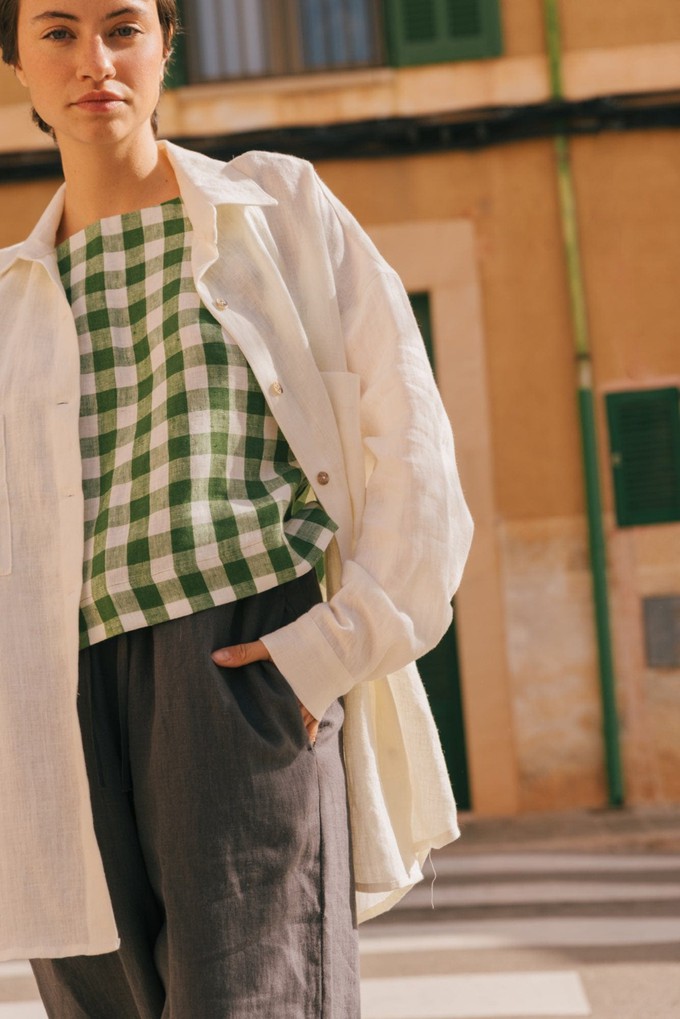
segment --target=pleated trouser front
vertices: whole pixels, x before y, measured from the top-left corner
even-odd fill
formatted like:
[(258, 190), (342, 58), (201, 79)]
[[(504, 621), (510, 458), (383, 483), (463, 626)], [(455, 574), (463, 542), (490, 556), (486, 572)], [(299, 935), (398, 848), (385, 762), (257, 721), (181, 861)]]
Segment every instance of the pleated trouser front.
[(295, 619), (320, 598), (315, 573), (234, 603), (115, 637), (80, 652), (79, 711), (96, 831), (121, 940), (119, 951), (105, 955), (31, 961), (49, 1019), (355, 1019), (359, 1014), (357, 944), (341, 734), (343, 709), (337, 701), (323, 718), (315, 747), (309, 743), (295, 694), (273, 664), (265, 661), (231, 671), (214, 666), (209, 653), (220, 647), (252, 640)]

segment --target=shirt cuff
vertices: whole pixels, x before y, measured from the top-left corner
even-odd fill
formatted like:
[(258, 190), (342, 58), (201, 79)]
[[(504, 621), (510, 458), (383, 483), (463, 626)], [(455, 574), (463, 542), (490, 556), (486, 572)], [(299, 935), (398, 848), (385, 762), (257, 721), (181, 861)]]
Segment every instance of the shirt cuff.
[(354, 679), (333, 651), (312, 619), (306, 613), (293, 622), (260, 638), (275, 665), (290, 685), (300, 701), (316, 720), (321, 720), (326, 711), (335, 700), (349, 691), (356, 684)]

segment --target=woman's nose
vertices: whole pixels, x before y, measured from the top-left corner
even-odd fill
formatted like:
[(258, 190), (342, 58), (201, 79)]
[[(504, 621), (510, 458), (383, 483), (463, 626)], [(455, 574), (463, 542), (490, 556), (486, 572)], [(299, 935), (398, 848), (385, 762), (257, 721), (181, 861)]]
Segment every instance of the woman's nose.
[(95, 83), (104, 81), (115, 77), (116, 71), (110, 50), (105, 44), (101, 37), (97, 37), (86, 44), (83, 49), (78, 72), (81, 79), (90, 79)]

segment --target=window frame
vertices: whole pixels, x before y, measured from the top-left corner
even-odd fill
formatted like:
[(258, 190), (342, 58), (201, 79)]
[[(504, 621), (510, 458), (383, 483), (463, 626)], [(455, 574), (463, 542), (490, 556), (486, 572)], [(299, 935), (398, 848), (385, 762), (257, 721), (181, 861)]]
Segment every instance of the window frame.
[[(166, 80), (166, 88), (171, 89), (194, 85), (256, 81), (300, 75), (307, 76), (373, 68), (403, 67), (445, 62), (485, 59), (502, 55), (503, 47), (500, 0), (371, 0), (368, 16), (375, 46), (370, 59), (345, 64), (331, 63), (318, 66), (306, 65), (300, 37), (295, 28), (298, 0), (272, 0), (271, 16), (264, 18), (268, 29), (262, 43), (269, 56), (267, 69), (259, 73), (239, 73), (231, 75), (209, 75), (202, 73), (196, 33), (190, 31), (190, 19), (186, 15), (191, 3), (178, 0), (178, 8), (183, 29), (175, 40), (175, 52)], [(402, 30), (404, 4), (433, 2), (440, 31), (435, 39), (414, 43), (406, 39)], [(477, 3), (482, 27), (477, 36), (455, 38), (446, 31), (448, 16), (447, 3)]]

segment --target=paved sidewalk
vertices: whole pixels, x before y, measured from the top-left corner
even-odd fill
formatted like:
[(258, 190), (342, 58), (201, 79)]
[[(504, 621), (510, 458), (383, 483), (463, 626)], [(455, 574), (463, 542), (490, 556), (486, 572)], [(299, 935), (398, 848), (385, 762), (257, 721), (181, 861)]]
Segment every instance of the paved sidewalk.
[(539, 850), (589, 851), (613, 853), (620, 852), (680, 853), (680, 804), (580, 810), (530, 814), (507, 818), (481, 818), (462, 813), (460, 821), (462, 838), (441, 852), (447, 853), (474, 853)]

